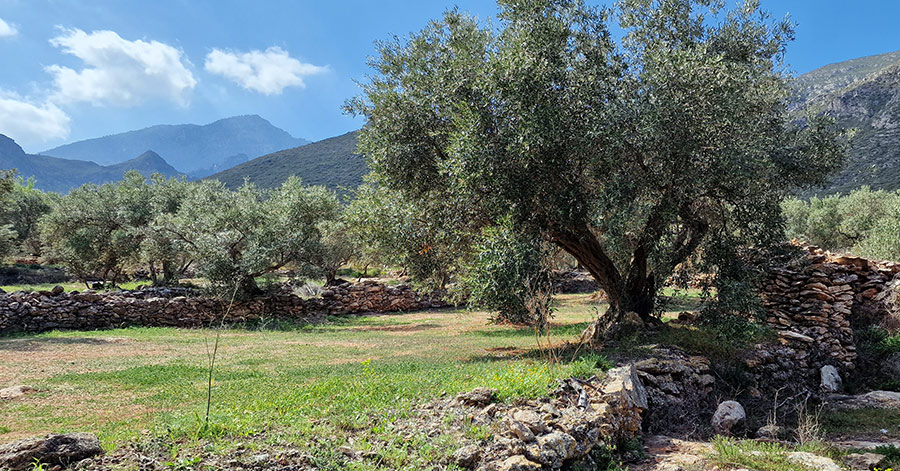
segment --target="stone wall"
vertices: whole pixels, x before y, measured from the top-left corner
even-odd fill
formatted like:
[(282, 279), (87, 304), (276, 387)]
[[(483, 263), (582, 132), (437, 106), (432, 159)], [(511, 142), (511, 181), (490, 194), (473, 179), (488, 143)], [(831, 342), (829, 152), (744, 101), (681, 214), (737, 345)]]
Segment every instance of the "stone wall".
[(810, 246), (806, 259), (781, 267), (771, 269), (762, 289), (763, 302), (769, 314), (767, 323), (777, 329), (783, 349), (777, 352), (762, 351), (758, 358), (751, 359), (751, 367), (770, 367), (789, 356), (802, 367), (812, 371), (830, 363), (843, 371), (853, 370), (857, 356), (853, 328), (875, 322), (886, 314), (886, 308), (879, 298), (888, 282), (900, 272), (900, 263), (876, 262), (856, 257), (836, 256)]
[(292, 294), (274, 294), (234, 303), (229, 312), (227, 302), (214, 298), (190, 295), (184, 290), (119, 291), (104, 293), (90, 291), (65, 293), (60, 290), (32, 292), (0, 293), (0, 334), (20, 332), (39, 332), (56, 329), (81, 330), (114, 328), (132, 326), (201, 327), (221, 318), (227, 312), (226, 323), (254, 322), (263, 319), (277, 319), (316, 322), (330, 315), (340, 315), (365, 312), (393, 312), (445, 306), (446, 303), (421, 296), (408, 286), (388, 286), (371, 281), (356, 284), (346, 283), (323, 290), (321, 297), (305, 299)]

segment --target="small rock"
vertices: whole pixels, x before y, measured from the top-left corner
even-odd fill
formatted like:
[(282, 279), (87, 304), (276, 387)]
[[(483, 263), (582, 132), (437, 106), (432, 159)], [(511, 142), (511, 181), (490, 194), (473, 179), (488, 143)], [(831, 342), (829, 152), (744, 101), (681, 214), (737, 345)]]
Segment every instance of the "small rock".
[(730, 435), (738, 432), (744, 423), (746, 418), (746, 413), (743, 407), (737, 401), (725, 401), (718, 406), (712, 420), (712, 424), (715, 431), (721, 435)]
[(499, 463), (495, 464), (496, 471), (541, 471), (541, 465), (529, 460), (525, 456), (519, 455), (514, 455)]
[(835, 463), (832, 459), (805, 452), (791, 452), (786, 455), (789, 460), (799, 464), (811, 470), (822, 471), (843, 471), (843, 468)]
[(64, 293), (64, 291), (65, 291), (63, 287), (59, 285), (55, 285), (50, 291), (53, 296), (57, 296)]
[(70, 434), (51, 434), (44, 437), (26, 439), (0, 445), (0, 469), (12, 471), (31, 470), (36, 460), (50, 466), (62, 465), (64, 466), (103, 453), (99, 441), (95, 435), (87, 433), (74, 433)]
[(528, 426), (520, 422), (514, 420), (510, 420), (508, 426), (508, 427), (512, 434), (521, 440), (527, 442), (531, 442), (535, 440), (535, 436)]
[(552, 433), (539, 437), (538, 442), (540, 449), (540, 454), (541, 462), (549, 466), (554, 469), (559, 469), (564, 461), (574, 456), (575, 449), (577, 444), (575, 439), (569, 434), (562, 432), (552, 432)]
[(851, 471), (869, 471), (879, 465), (884, 459), (886, 456), (874, 453), (854, 453), (843, 456), (844, 463), (851, 468)]
[(496, 390), (482, 387), (483, 388), (477, 388), (469, 392), (460, 393), (456, 397), (456, 401), (465, 405), (472, 406), (482, 406), (487, 404), (493, 402)]
[(821, 386), (822, 390), (828, 393), (836, 393), (843, 389), (842, 380), (836, 368), (831, 365), (825, 365), (820, 369), (821, 377)]
[(517, 410), (513, 412), (513, 419), (524, 424), (534, 433), (538, 434), (547, 431), (547, 427), (539, 414), (532, 410)]
[(462, 468), (473, 468), (480, 458), (481, 454), (480, 448), (475, 445), (469, 445), (459, 448), (453, 455), (453, 461)]
[(778, 439), (783, 433), (783, 428), (774, 424), (769, 424), (758, 429), (756, 436), (759, 438), (774, 439)]
[(35, 389), (29, 386), (25, 385), (16, 385), (18, 386), (7, 387), (9, 388), (0, 389), (0, 400), (10, 400), (18, 398), (30, 392), (36, 391)]

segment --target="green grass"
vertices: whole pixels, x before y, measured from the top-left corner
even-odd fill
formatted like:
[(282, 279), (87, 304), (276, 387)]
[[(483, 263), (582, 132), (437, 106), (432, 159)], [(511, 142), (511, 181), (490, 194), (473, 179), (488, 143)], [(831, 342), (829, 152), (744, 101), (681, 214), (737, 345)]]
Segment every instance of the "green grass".
[[(66, 282), (64, 283), (52, 283), (30, 284), (8, 285), (0, 286), (1, 289), (7, 292), (24, 291), (49, 291), (58, 285), (63, 287), (66, 292), (77, 291), (83, 291), (88, 289), (84, 283), (78, 282)], [(133, 281), (121, 283), (116, 288), (109, 288), (106, 290), (113, 290), (118, 289), (131, 290), (136, 289), (139, 285), (148, 286), (152, 283), (146, 280), (141, 281)]]
[(830, 435), (848, 435), (881, 436), (881, 430), (887, 430), (887, 437), (894, 439), (900, 439), (900, 430), (898, 426), (900, 422), (900, 410), (892, 409), (857, 409), (859, 410), (838, 411), (821, 414), (821, 422), (826, 432)]
[[(555, 387), (557, 378), (598, 374), (610, 366), (602, 356), (586, 353), (551, 364), (535, 346), (535, 338), (516, 327), (486, 325), (488, 313), (446, 310), (333, 319), (322, 326), (281, 326), (280, 330), (225, 330), (223, 334), (213, 393), (212, 422), (207, 428), (200, 418), (205, 410), (206, 347), (211, 331), (161, 328), (135, 328), (90, 332), (61, 332), (0, 338), (0, 368), (13, 373), (8, 382), (34, 385), (40, 392), (0, 406), (0, 421), (8, 430), (0, 432), (0, 439), (52, 432), (95, 431), (108, 450), (148, 434), (172, 444), (201, 441), (222, 447), (240, 437), (258, 437), (263, 431), (267, 442), (285, 441), (321, 458), (325, 470), (341, 458), (321, 450), (335, 450), (353, 438), (356, 449), (367, 446), (383, 455), (381, 469), (422, 469), (427, 464), (454, 451), (460, 437), (398, 438), (390, 424), (408, 416), (413, 405), (483, 386), (497, 388), (500, 400), (540, 397)], [(593, 314), (584, 296), (561, 297), (551, 340), (557, 343), (570, 339)], [(472, 426), (465, 435), (479, 439), (487, 437), (489, 430)], [(172, 460), (192, 458), (181, 452)]]
[(709, 459), (723, 469), (745, 468), (755, 470), (778, 471), (810, 471), (810, 469), (788, 458), (787, 453), (795, 451), (808, 452), (822, 456), (831, 455), (832, 451), (819, 444), (811, 444), (790, 448), (779, 443), (758, 442), (753, 440), (741, 440), (727, 437), (717, 436), (712, 442), (714, 453)]

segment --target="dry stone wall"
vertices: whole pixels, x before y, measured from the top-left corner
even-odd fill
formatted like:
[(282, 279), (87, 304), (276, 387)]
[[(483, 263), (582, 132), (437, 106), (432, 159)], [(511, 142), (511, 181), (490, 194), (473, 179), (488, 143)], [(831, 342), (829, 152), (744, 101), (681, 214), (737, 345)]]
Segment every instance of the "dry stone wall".
[(274, 294), (237, 302), (228, 310), (228, 303), (215, 298), (188, 295), (184, 290), (121, 291), (102, 293), (90, 291), (65, 293), (60, 289), (51, 291), (0, 293), (0, 334), (23, 332), (39, 332), (56, 329), (77, 330), (103, 329), (131, 326), (199, 327), (204, 326), (228, 313), (225, 323), (253, 322), (263, 319), (274, 319), (316, 322), (330, 315), (341, 315), (365, 312), (392, 312), (446, 306), (442, 301), (421, 296), (411, 288), (404, 285), (393, 287), (370, 281), (356, 284), (346, 283), (323, 291), (321, 297), (305, 299), (292, 294)]
[(813, 371), (827, 364), (832, 364), (844, 372), (854, 369), (856, 356), (853, 327), (862, 322), (872, 323), (887, 313), (880, 297), (886, 286), (900, 271), (900, 264), (889, 262), (876, 262), (857, 257), (837, 256), (809, 246), (806, 259), (788, 266), (770, 269), (762, 291), (763, 302), (769, 313), (768, 324), (778, 330), (781, 346), (779, 351), (760, 351), (758, 357), (749, 359), (751, 368), (781, 369), (777, 364), (789, 358), (802, 368)]

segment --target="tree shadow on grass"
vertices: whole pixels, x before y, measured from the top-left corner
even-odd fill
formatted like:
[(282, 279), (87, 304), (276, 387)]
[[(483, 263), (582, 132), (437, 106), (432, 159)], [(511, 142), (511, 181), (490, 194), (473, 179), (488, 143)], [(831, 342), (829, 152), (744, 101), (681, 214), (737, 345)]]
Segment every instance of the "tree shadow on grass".
[(62, 345), (109, 345), (128, 341), (130, 339), (120, 338), (96, 338), (74, 337), (52, 338), (20, 337), (16, 337), (0, 338), (0, 350), (17, 351), (26, 352), (42, 350), (51, 346)]
[[(536, 337), (537, 335), (534, 328), (525, 326), (515, 326), (507, 325), (497, 329), (484, 329), (471, 332), (480, 336), (496, 338), (509, 338)], [(591, 322), (579, 322), (581, 323), (563, 324), (551, 324), (550, 333), (552, 335), (565, 337), (570, 336), (574, 338), (580, 335)]]
[(462, 361), (474, 363), (519, 360), (546, 361), (558, 362), (562, 364), (570, 363), (578, 360), (585, 356), (598, 353), (589, 347), (570, 342), (554, 344), (551, 348), (540, 348), (536, 346), (526, 347), (497, 347), (486, 349), (487, 354), (474, 355), (466, 358)]

